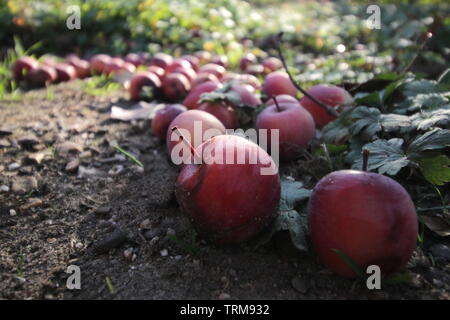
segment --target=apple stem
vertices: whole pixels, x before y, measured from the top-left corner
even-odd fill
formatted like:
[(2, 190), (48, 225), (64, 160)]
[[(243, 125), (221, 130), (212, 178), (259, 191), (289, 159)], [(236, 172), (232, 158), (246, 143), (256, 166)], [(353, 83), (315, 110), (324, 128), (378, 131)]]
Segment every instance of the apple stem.
[(190, 149), (191, 153), (194, 157), (197, 160), (201, 159), (201, 158), (195, 149), (189, 141), (185, 139), (183, 135), (179, 129), (176, 126), (172, 128), (171, 131), (176, 133), (179, 136), (180, 140), (184, 142)]
[(276, 106), (277, 111), (280, 112), (281, 112), (281, 109), (277, 100), (276, 96), (272, 96), (271, 98), (273, 99)]
[(366, 149), (363, 149), (362, 154), (363, 158), (362, 171), (368, 171), (368, 161), (370, 153), (370, 151)]
[(286, 61), (282, 52), (280, 44), (283, 34), (283, 32), (281, 32), (275, 37), (274, 42), (275, 48), (277, 51), (284, 68), (294, 86), (297, 89), (307, 97), (324, 109), (332, 116), (337, 117), (339, 116), (338, 112), (333, 108), (323, 103), (311, 95), (302, 88), (293, 78), (293, 77), (289, 71), (288, 68)]
[(424, 38), (418, 50), (415, 55), (410, 61), (404, 68), (401, 72), (400, 74), (400, 78), (404, 76), (409, 70), (420, 55), (423, 52), (426, 45), (433, 35), (431, 32), (426, 32), (424, 36)]

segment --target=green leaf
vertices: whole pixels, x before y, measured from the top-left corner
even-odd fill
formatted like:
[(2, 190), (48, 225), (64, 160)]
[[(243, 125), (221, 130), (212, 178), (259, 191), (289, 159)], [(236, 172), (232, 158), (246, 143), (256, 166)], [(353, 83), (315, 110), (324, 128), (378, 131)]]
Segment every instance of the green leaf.
[(407, 116), (395, 114), (381, 114), (380, 117), (380, 121), (382, 128), (383, 126), (384, 131), (389, 132), (397, 131), (402, 128), (406, 128), (410, 127), (411, 123), (411, 119)]
[[(380, 139), (362, 146), (362, 150), (366, 149), (369, 151), (368, 170), (372, 170), (377, 169), (378, 173), (382, 174), (395, 175), (404, 167), (408, 165), (409, 161), (402, 148), (404, 140), (399, 138), (395, 138), (388, 140)], [(352, 168), (361, 170), (363, 161), (362, 155), (360, 155), (353, 164)]]
[(379, 121), (381, 113), (379, 109), (375, 108), (370, 108), (363, 106), (355, 108), (351, 115), (351, 119), (357, 120), (350, 126), (350, 131), (353, 135), (357, 135), (363, 133), (370, 140), (374, 135), (382, 129)]
[(395, 107), (394, 111), (398, 113), (402, 113), (402, 114), (415, 112), (419, 110), (426, 110), (430, 111), (441, 107), (449, 103), (449, 100), (446, 93), (428, 93), (426, 94), (417, 94), (419, 95), (409, 97)]
[(406, 96), (415, 96), (419, 94), (439, 93), (439, 88), (437, 82), (432, 80), (413, 80), (405, 83), (402, 89), (402, 93)]
[(201, 94), (200, 99), (200, 103), (207, 102), (228, 102), (234, 105), (235, 106), (240, 106), (242, 103), (239, 94), (233, 91), (225, 92), (214, 91), (214, 92), (205, 93)]
[(396, 285), (400, 284), (409, 283), (412, 279), (412, 275), (409, 273), (395, 273), (397, 274), (392, 274), (382, 279), (383, 283), (383, 284), (390, 285)]
[(299, 202), (303, 200), (308, 199), (311, 193), (311, 190), (303, 188), (303, 183), (286, 179), (281, 179), (281, 197), (279, 210), (286, 211), (294, 209), (295, 205)]
[(443, 155), (438, 155), (431, 157), (424, 157), (417, 160), (419, 164), (422, 173), (426, 180), (432, 184), (441, 186), (449, 182), (450, 182), (450, 160), (447, 156)]
[(347, 266), (351, 268), (354, 273), (359, 277), (361, 278), (365, 278), (367, 276), (366, 275), (358, 264), (352, 260), (349, 256), (340, 250), (335, 248), (333, 249), (332, 249), (341, 259)]
[(322, 140), (327, 143), (334, 144), (340, 144), (344, 142), (351, 136), (349, 128), (353, 124), (353, 120), (351, 116), (352, 109), (348, 109), (341, 113), (337, 119), (331, 122), (324, 127), (322, 131)]
[(410, 118), (412, 122), (412, 126), (418, 130), (425, 130), (438, 126), (443, 127), (447, 126), (450, 122), (450, 105), (447, 105), (447, 108), (443, 108), (439, 109), (429, 112), (423, 111), (424, 112), (419, 112), (411, 116)]
[(413, 140), (408, 149), (407, 152), (412, 158), (416, 157), (420, 157), (420, 153), (426, 151), (442, 149), (450, 145), (450, 131), (445, 129), (436, 128), (430, 131), (429, 131), (424, 134), (417, 137)]

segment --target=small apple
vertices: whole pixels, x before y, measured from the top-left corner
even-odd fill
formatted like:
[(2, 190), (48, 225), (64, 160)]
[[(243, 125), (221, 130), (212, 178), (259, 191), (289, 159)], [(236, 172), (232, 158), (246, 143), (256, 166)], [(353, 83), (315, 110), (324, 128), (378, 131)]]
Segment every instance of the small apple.
[(184, 75), (180, 73), (171, 73), (166, 75), (162, 83), (162, 91), (165, 98), (169, 101), (175, 102), (180, 100), (184, 98), (189, 92), (191, 88), (191, 85), (188, 78)]
[(53, 83), (57, 80), (57, 74), (56, 70), (52, 67), (44, 65), (42, 65), (38, 67), (30, 70), (26, 77), (27, 80), (31, 85), (40, 87), (41, 86), (47, 85)]
[(203, 83), (208, 82), (214, 82), (218, 84), (220, 83), (220, 81), (214, 74), (210, 73), (198, 73), (196, 77), (192, 83), (192, 88), (193, 88)]
[(247, 68), (249, 66), (256, 63), (257, 61), (256, 56), (252, 53), (247, 53), (243, 55), (240, 60), (239, 66), (242, 71), (245, 71)]
[(271, 132), (272, 129), (279, 129), (279, 153), (280, 159), (289, 161), (295, 159), (302, 154), (309, 145), (313, 139), (315, 134), (315, 125), (312, 116), (303, 108), (296, 104), (288, 102), (279, 102), (275, 100), (276, 104), (267, 106), (258, 116), (256, 122), (256, 129), (268, 129), (268, 150), (270, 150), (272, 137)]
[[(219, 244), (236, 244), (248, 240), (253, 237), (269, 224), (274, 217), (280, 200), (280, 177), (276, 171), (268, 175), (261, 174), (262, 168), (277, 167), (272, 159), (264, 150), (254, 143), (244, 138), (232, 135), (219, 135), (207, 141), (195, 150), (199, 155), (205, 150), (203, 162), (199, 164), (186, 164), (182, 169), (176, 182), (176, 197), (183, 213), (188, 216), (199, 235), (209, 239)], [(232, 155), (234, 161), (222, 163), (207, 159), (220, 155), (225, 159), (228, 154)], [(244, 160), (239, 162), (238, 157)]]
[[(185, 139), (195, 148), (204, 142), (204, 134), (207, 130), (212, 129), (216, 130), (218, 134), (224, 134), (226, 129), (220, 121), (214, 116), (207, 112), (199, 110), (189, 110), (180, 114), (170, 123), (166, 137), (166, 143), (168, 154), (171, 155), (172, 150), (177, 144), (182, 142), (172, 130), (175, 126), (189, 135), (185, 135)], [(194, 127), (199, 124), (201, 124), (201, 131), (197, 132)], [(189, 155), (180, 155), (184, 157)]]
[(85, 78), (89, 76), (90, 74), (90, 64), (87, 60), (81, 59), (76, 56), (71, 55), (71, 56), (66, 57), (66, 63), (70, 64), (71, 65), (75, 68), (77, 76), (77, 78)]
[(222, 122), (226, 129), (236, 129), (238, 126), (238, 118), (236, 112), (234, 108), (231, 104), (224, 101), (211, 102), (207, 101), (200, 104), (198, 110), (205, 111), (213, 115)]
[(226, 70), (223, 66), (217, 64), (211, 63), (207, 63), (209, 64), (204, 65), (199, 69), (199, 73), (211, 73), (213, 74), (220, 80), (223, 76), (225, 74)]
[[(339, 112), (343, 111), (341, 106), (352, 103), (352, 97), (345, 89), (332, 85), (317, 85), (307, 90), (309, 94), (321, 102), (335, 109)], [(323, 108), (307, 97), (305, 95), (300, 101), (303, 107), (309, 111), (313, 117), (316, 123), (317, 128), (321, 128), (336, 118), (331, 115)]]
[(229, 61), (227, 56), (223, 55), (217, 55), (212, 58), (211, 63), (219, 65), (225, 68), (227, 68), (229, 64)]
[(170, 104), (159, 110), (156, 113), (152, 120), (151, 125), (152, 133), (160, 139), (162, 140), (166, 139), (167, 131), (170, 124), (177, 116), (183, 112), (187, 111), (187, 108), (185, 106), (178, 104)]
[(18, 58), (15, 62), (12, 67), (12, 72), (15, 80), (19, 81), (23, 80), (25, 75), (31, 70), (37, 68), (39, 64), (38, 63), (33, 57), (25, 56)]
[(156, 74), (149, 72), (138, 72), (131, 78), (130, 83), (128, 90), (130, 94), (130, 98), (133, 100), (139, 100), (157, 97), (161, 88), (161, 82), (159, 78)]
[(382, 175), (368, 172), (352, 170), (342, 170), (333, 172), (322, 178), (315, 187), (311, 195), (308, 206), (309, 229), (313, 246), (318, 256), (330, 270), (340, 275), (348, 277), (354, 277), (355, 273), (338, 255), (334, 250), (339, 250), (348, 256), (365, 271), (369, 265), (377, 265), (383, 274), (402, 272), (416, 246), (418, 227), (417, 216), (414, 204), (406, 190), (394, 180)]
[(269, 57), (262, 62), (262, 64), (264, 68), (264, 72), (267, 74), (278, 70), (282, 68), (282, 61), (277, 58), (273, 57)]
[(197, 72), (199, 68), (200, 63), (200, 59), (193, 55), (185, 55), (180, 58), (187, 61), (190, 63), (192, 69)]
[[(300, 102), (294, 97), (290, 95), (284, 94), (280, 95), (278, 95), (275, 97), (276, 101), (280, 104), (297, 104), (295, 105), (301, 106)], [(275, 105), (275, 101), (273, 97), (271, 97), (266, 103), (267, 106), (274, 105)]]
[(254, 76), (260, 76), (264, 74), (264, 67), (260, 64), (252, 64), (254, 65), (249, 65), (246, 69), (246, 73), (247, 73)]
[(124, 61), (130, 63), (131, 63), (136, 67), (138, 67), (144, 63), (144, 61), (143, 57), (136, 53), (129, 53), (125, 56)]
[(279, 71), (275, 71), (267, 75), (264, 82), (262, 90), (267, 96), (274, 96), (283, 94), (287, 94), (296, 97), (297, 90), (289, 78), (288, 74), (284, 72)]
[(105, 66), (106, 64), (110, 63), (112, 59), (109, 55), (103, 54), (98, 54), (91, 57), (90, 62), (90, 66), (94, 74), (100, 74), (104, 72)]
[(193, 88), (189, 94), (186, 97), (183, 102), (183, 106), (184, 105), (189, 109), (196, 109), (199, 105), (200, 96), (204, 93), (207, 93), (215, 91), (217, 89), (222, 87), (223, 86), (219, 83), (213, 82), (205, 82), (201, 84), (200, 84)]
[(261, 100), (260, 99), (256, 94), (255, 90), (251, 85), (238, 83), (233, 83), (231, 86), (230, 91), (234, 91), (235, 92), (239, 95), (241, 102), (241, 104), (248, 106), (255, 107), (262, 104)]
[(172, 73), (180, 73), (184, 75), (189, 81), (191, 84), (197, 76), (196, 72), (191, 68), (186, 68), (178, 67), (180, 68), (176, 68)]
[(164, 79), (165, 74), (165, 70), (162, 68), (155, 65), (152, 65), (148, 67), (147, 71), (151, 72), (155, 74), (159, 77), (161, 81)]
[(257, 77), (253, 76), (255, 75), (247, 74), (243, 74), (241, 75), (240, 75), (238, 80), (243, 83), (251, 85), (256, 90), (260, 90), (261, 88), (261, 84)]
[(57, 77), (56, 82), (61, 82), (70, 81), (76, 79), (76, 74), (77, 76), (76, 70), (72, 65), (65, 63), (59, 63), (55, 65), (55, 69), (57, 73)]
[(155, 65), (164, 69), (173, 62), (173, 60), (172, 56), (169, 55), (164, 53), (156, 53), (151, 60), (150, 59), (149, 65)]

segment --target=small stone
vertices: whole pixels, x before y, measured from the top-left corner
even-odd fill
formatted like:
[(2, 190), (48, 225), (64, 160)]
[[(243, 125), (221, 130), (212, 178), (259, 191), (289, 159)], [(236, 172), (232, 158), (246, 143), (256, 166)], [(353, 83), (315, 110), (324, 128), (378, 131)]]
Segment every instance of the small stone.
[(151, 220), (147, 218), (148, 219), (143, 220), (140, 224), (140, 229), (150, 229), (151, 225)]
[(422, 277), (418, 274), (411, 274), (411, 276), (407, 283), (409, 286), (415, 289), (421, 289), (423, 286), (423, 282)]
[(15, 178), (12, 183), (11, 189), (13, 193), (23, 195), (27, 194), (33, 190), (36, 190), (38, 187), (38, 183), (36, 178), (31, 176), (26, 176), (22, 177), (15, 177)]
[(28, 209), (41, 206), (43, 203), (43, 201), (41, 199), (37, 198), (29, 198), (27, 201), (27, 203), (21, 206), (20, 209), (23, 210), (28, 210)]
[(49, 151), (47, 149), (47, 151), (31, 153), (27, 154), (27, 155), (24, 159), (24, 163), (27, 164), (34, 165), (39, 164), (47, 157), (48, 159), (51, 155)]
[(166, 235), (170, 237), (174, 237), (176, 234), (175, 230), (171, 228), (168, 228), (166, 234)]
[(224, 277), (221, 277), (221, 282), (223, 283), (227, 283), (228, 281), (227, 277), (226, 276), (222, 276)]
[(80, 163), (78, 159), (73, 159), (66, 164), (65, 169), (66, 172), (73, 173), (77, 171), (80, 164)]
[(78, 170), (78, 174), (77, 177), (80, 178), (92, 178), (100, 175), (100, 173), (97, 169), (93, 168), (88, 168), (83, 166), (79, 166)]
[(156, 236), (152, 238), (149, 243), (150, 245), (151, 246), (157, 245), (156, 244), (159, 240), (160, 239), (159, 236)]
[(450, 261), (450, 247), (447, 246), (443, 244), (434, 244), (430, 249), (431, 252), (434, 258), (439, 261)]
[(104, 216), (108, 215), (111, 211), (111, 206), (105, 204), (103, 205), (102, 205), (95, 210), (95, 214), (99, 216)]
[(76, 143), (68, 141), (65, 142), (59, 143), (56, 147), (56, 151), (58, 155), (62, 157), (66, 157), (71, 154), (78, 154), (82, 152), (84, 148), (80, 145)]
[(125, 259), (131, 261), (133, 256), (133, 248), (129, 248), (125, 250), (124, 250), (123, 254)]
[(48, 238), (47, 241), (49, 244), (52, 244), (56, 242), (58, 240), (55, 238)]
[(114, 176), (118, 175), (124, 171), (124, 166), (122, 165), (115, 165), (108, 171), (108, 175), (113, 176)]
[(173, 258), (176, 260), (181, 260), (182, 258), (182, 256), (180, 255), (178, 255)]
[(309, 287), (308, 283), (303, 279), (299, 276), (297, 276), (293, 278), (291, 282), (292, 287), (301, 293), (305, 294), (308, 291)]
[(8, 165), (8, 170), (10, 171), (14, 171), (20, 168), (22, 166), (18, 163), (15, 162)]
[(10, 209), (9, 212), (10, 216), (16, 216), (17, 213), (16, 212), (14, 209)]
[(92, 153), (89, 149), (88, 151), (83, 151), (85, 152), (80, 153), (79, 157), (81, 158), (79, 159), (87, 159), (92, 157)]
[(164, 249), (160, 251), (161, 256), (164, 257), (168, 256), (168, 250), (166, 249)]
[(1, 185), (0, 187), (0, 191), (3, 192), (9, 192), (10, 189), (9, 186), (5, 185)]
[(144, 168), (140, 166), (136, 165), (134, 165), (130, 167), (131, 171), (136, 174), (139, 174), (140, 175), (144, 173)]
[(227, 300), (231, 299), (231, 298), (230, 294), (226, 293), (221, 293), (218, 298), (220, 300)]
[(17, 141), (17, 143), (24, 149), (32, 151), (35, 151), (35, 146), (39, 144), (39, 141), (35, 136), (29, 135), (21, 137)]

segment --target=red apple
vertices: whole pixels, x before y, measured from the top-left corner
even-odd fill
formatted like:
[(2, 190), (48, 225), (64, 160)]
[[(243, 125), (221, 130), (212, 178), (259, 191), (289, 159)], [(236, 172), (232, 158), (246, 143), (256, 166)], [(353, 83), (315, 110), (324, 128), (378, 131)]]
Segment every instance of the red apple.
[(56, 81), (57, 77), (57, 73), (55, 69), (49, 66), (43, 65), (39, 66), (39, 67), (31, 69), (27, 75), (26, 76), (27, 81), (31, 83), (34, 86), (42, 86), (47, 85)]
[(155, 65), (152, 65), (148, 67), (147, 71), (151, 72), (155, 74), (159, 77), (161, 81), (164, 79), (165, 74), (165, 70), (162, 68)]
[[(198, 110), (189, 110), (180, 114), (171, 122), (167, 131), (166, 139), (166, 143), (168, 154), (171, 155), (172, 149), (179, 143), (183, 143), (172, 129), (176, 127), (183, 133), (186, 140), (195, 148), (201, 144), (210, 137), (204, 137), (205, 132), (211, 129), (215, 130), (217, 134), (224, 134), (226, 129), (220, 121), (214, 116), (204, 111)], [(184, 154), (182, 150), (180, 154), (184, 157), (189, 156)], [(194, 129), (201, 124), (201, 128), (197, 127), (198, 131)]]
[(220, 80), (223, 76), (225, 74), (226, 70), (224, 67), (217, 64), (211, 63), (204, 65), (199, 69), (199, 73), (211, 73), (213, 74)]
[(220, 83), (220, 81), (214, 74), (210, 73), (198, 73), (196, 77), (192, 83), (192, 88), (193, 88), (203, 83), (207, 82), (211, 82)]
[(327, 267), (337, 274), (348, 277), (354, 277), (355, 273), (333, 250), (339, 250), (348, 256), (365, 271), (369, 265), (376, 265), (380, 267), (382, 273), (387, 274), (401, 272), (405, 267), (416, 246), (418, 227), (417, 217), (414, 204), (406, 190), (399, 183), (388, 177), (378, 174), (352, 170), (343, 170), (333, 172), (322, 178), (314, 188), (308, 206), (309, 229), (312, 243), (317, 254)]
[(152, 120), (151, 125), (152, 133), (156, 136), (162, 140), (166, 139), (167, 131), (170, 124), (180, 113), (187, 111), (187, 109), (185, 106), (178, 104), (170, 104), (172, 105), (167, 105), (162, 109), (158, 110)]
[(136, 68), (144, 63), (144, 61), (143, 57), (136, 53), (129, 53), (125, 56), (124, 61), (130, 63), (132, 63)]
[(98, 55), (94, 55), (90, 60), (90, 66), (93, 72), (93, 73), (100, 74), (104, 72), (105, 66), (106, 64), (110, 63), (112, 58), (108, 55), (102, 54), (96, 54)]
[(256, 90), (260, 90), (261, 88), (261, 84), (257, 77), (253, 76), (255, 75), (247, 74), (243, 74), (241, 75), (240, 75), (238, 80), (243, 83), (251, 85)]
[(186, 68), (178, 67), (180, 68), (176, 68), (172, 73), (180, 73), (187, 77), (189, 81), (191, 84), (197, 76), (196, 72), (191, 68)]
[(211, 63), (219, 65), (225, 68), (227, 68), (229, 63), (228, 58), (227, 56), (223, 55), (217, 55), (212, 58)]
[(191, 66), (192, 69), (197, 72), (199, 68), (200, 63), (200, 59), (193, 55), (185, 55), (180, 58), (183, 59), (189, 62)]
[(239, 96), (242, 104), (249, 106), (255, 107), (261, 104), (262, 103), (258, 96), (256, 95), (255, 90), (251, 85), (246, 84), (235, 83), (233, 83), (230, 90), (236, 92)]
[[(278, 103), (281, 104), (295, 104), (299, 106), (301, 106), (300, 102), (294, 97), (290, 95), (284, 94), (280, 95), (278, 95), (275, 97)], [(266, 102), (267, 106), (274, 105), (275, 105), (275, 102), (273, 98), (272, 97)]]
[(187, 77), (180, 73), (172, 73), (167, 75), (166, 75), (162, 83), (162, 91), (165, 98), (169, 101), (178, 101), (182, 99), (187, 95), (191, 88), (191, 85)]
[(157, 75), (153, 73), (149, 72), (138, 72), (132, 77), (130, 81), (130, 85), (128, 90), (130, 94), (130, 98), (133, 100), (138, 100), (152, 98), (157, 97), (161, 88), (161, 82)]
[(277, 58), (273, 57), (269, 57), (262, 62), (262, 64), (264, 68), (264, 72), (267, 74), (273, 72), (282, 68), (282, 61)]
[[(200, 235), (220, 244), (235, 244), (249, 239), (253, 237), (269, 224), (275, 215), (280, 199), (280, 177), (276, 170), (267, 175), (261, 173), (262, 168), (276, 167), (272, 159), (264, 150), (254, 143), (244, 138), (232, 135), (220, 135), (208, 140), (195, 150), (200, 154), (204, 151), (204, 161), (200, 164), (188, 164), (183, 167), (176, 182), (176, 197), (183, 213), (189, 217), (196, 230)], [(208, 161), (221, 154), (224, 160), (228, 154), (232, 154), (231, 163), (220, 164), (220, 159)], [(237, 158), (243, 158), (240, 163)], [(258, 161), (250, 161), (254, 158)]]
[(174, 59), (165, 69), (166, 73), (171, 73), (180, 68), (187, 69), (192, 69), (191, 65), (189, 62), (189, 61), (182, 59)]
[(303, 108), (296, 104), (281, 102), (277, 101), (278, 105), (274, 104), (267, 107), (258, 115), (256, 122), (256, 129), (268, 129), (268, 150), (270, 150), (272, 137), (270, 129), (279, 129), (279, 155), (281, 160), (293, 160), (302, 154), (309, 145), (313, 139), (315, 134), (315, 125), (312, 116)]
[(249, 66), (256, 63), (257, 60), (255, 55), (252, 53), (246, 53), (241, 57), (239, 66), (242, 71), (245, 71), (247, 68)]
[(265, 79), (262, 90), (268, 96), (274, 96), (283, 94), (287, 94), (296, 97), (297, 90), (294, 86), (286, 73), (280, 71), (276, 71), (269, 74)]
[(85, 78), (89, 76), (90, 74), (90, 63), (86, 60), (81, 59), (76, 56), (71, 55), (71, 56), (66, 57), (66, 62), (74, 67), (76, 71), (77, 77), (78, 78)]
[(238, 126), (238, 120), (236, 112), (233, 106), (228, 103), (223, 101), (215, 102), (211, 102), (207, 101), (209, 102), (204, 102), (198, 107), (198, 111), (199, 110), (205, 111), (213, 115), (222, 122), (226, 129), (236, 129)]
[(260, 76), (264, 74), (264, 67), (260, 64), (253, 64), (255, 65), (250, 65), (246, 68), (246, 72), (251, 75), (256, 76)]
[(65, 63), (59, 63), (55, 65), (55, 69), (57, 73), (57, 78), (56, 82), (61, 82), (70, 81), (76, 79), (76, 74), (77, 76), (76, 70), (72, 65)]
[[(352, 99), (351, 95), (344, 89), (333, 85), (317, 85), (307, 90), (308, 93), (321, 102), (335, 109), (341, 113), (343, 105), (351, 103)], [(308, 110), (311, 114), (315, 120), (317, 128), (321, 128), (336, 118), (331, 115), (323, 108), (319, 105), (314, 102), (310, 99), (308, 97), (304, 96), (300, 101), (304, 108)]]
[(198, 51), (194, 53), (194, 57), (195, 56), (200, 60), (200, 64), (205, 64), (210, 62), (212, 58), (211, 53), (207, 51)]
[(172, 63), (173, 59), (170, 55), (163, 53), (156, 53), (150, 61), (149, 65), (155, 65), (164, 69), (166, 69), (166, 67)]
[(196, 109), (199, 105), (200, 96), (204, 93), (207, 93), (212, 92), (221, 87), (222, 85), (215, 82), (207, 82), (200, 84), (193, 88), (189, 94), (186, 97), (183, 102), (183, 106), (184, 105), (189, 109)]
[(15, 80), (19, 81), (23, 80), (25, 75), (31, 70), (37, 68), (39, 64), (38, 63), (33, 57), (25, 56), (18, 58), (15, 62), (12, 67), (12, 72)]

